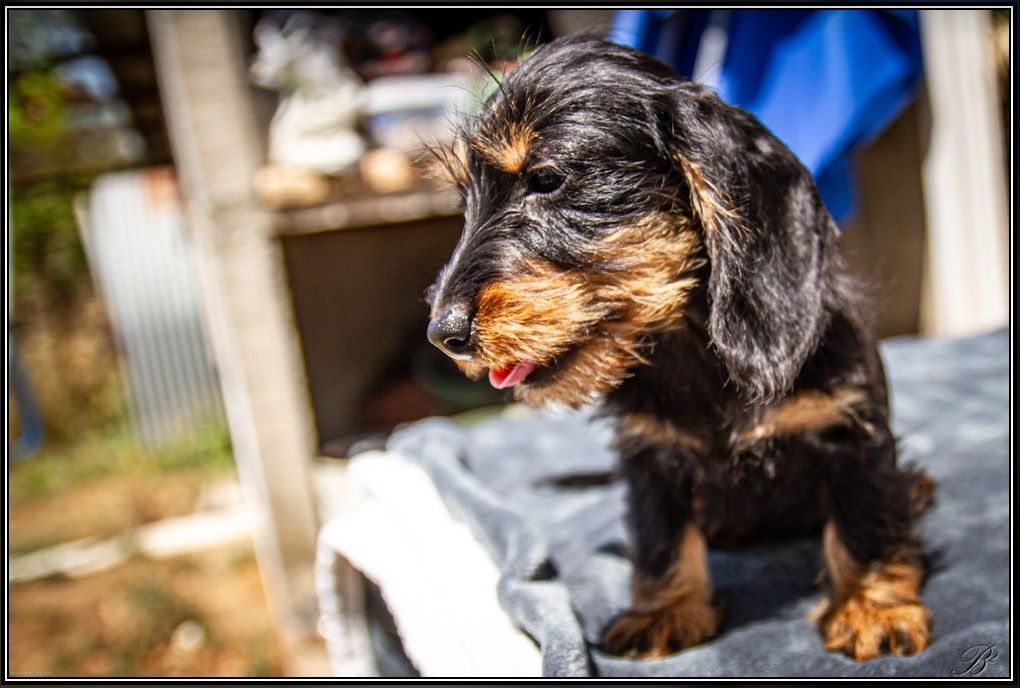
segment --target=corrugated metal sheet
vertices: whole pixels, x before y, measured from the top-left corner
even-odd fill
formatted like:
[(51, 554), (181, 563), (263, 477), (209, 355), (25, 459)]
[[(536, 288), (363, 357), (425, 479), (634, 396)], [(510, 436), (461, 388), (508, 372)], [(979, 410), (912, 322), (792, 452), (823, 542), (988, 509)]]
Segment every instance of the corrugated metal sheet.
[(92, 273), (103, 298), (117, 342), (128, 387), (133, 421), (143, 442), (156, 447), (188, 434), (203, 423), (220, 419), (222, 412), (216, 375), (201, 319), (199, 283), (187, 240), (176, 183), (170, 167), (105, 175), (94, 181), (83, 217), (82, 233)]

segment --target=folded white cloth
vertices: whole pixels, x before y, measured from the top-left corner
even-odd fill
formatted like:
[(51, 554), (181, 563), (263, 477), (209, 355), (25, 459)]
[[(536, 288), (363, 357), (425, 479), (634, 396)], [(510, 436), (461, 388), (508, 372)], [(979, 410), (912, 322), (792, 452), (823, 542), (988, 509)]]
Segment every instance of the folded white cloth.
[(342, 675), (368, 671), (363, 662), (351, 659), (359, 654), (359, 641), (351, 637), (364, 622), (351, 616), (362, 612), (358, 604), (344, 605), (342, 576), (336, 576), (338, 556), (377, 584), (396, 624), (405, 652), (422, 676), (541, 676), (541, 656), (535, 643), (516, 626), (499, 604), (496, 595), (499, 572), (488, 554), (464, 524), (452, 518), (432, 482), (421, 468), (396, 452), (367, 452), (350, 460), (344, 474), (344, 494), (337, 514), (324, 525), (319, 534), (318, 587), (324, 622), (323, 626), (336, 672)]

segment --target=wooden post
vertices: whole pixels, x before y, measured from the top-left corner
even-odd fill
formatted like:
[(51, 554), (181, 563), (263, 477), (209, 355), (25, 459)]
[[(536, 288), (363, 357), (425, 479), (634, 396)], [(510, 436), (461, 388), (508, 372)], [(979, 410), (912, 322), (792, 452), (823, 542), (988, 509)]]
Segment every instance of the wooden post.
[(256, 518), (255, 551), (271, 611), (281, 631), (310, 630), (317, 619), (313, 572), (317, 525), (310, 481), (311, 462), (315, 455), (314, 431), (278, 243), (271, 237), (271, 214), (258, 203), (251, 183), (262, 161), (263, 133), (258, 126), (247, 79), (247, 63), (239, 15), (227, 10), (161, 10), (148, 12), (148, 22), (172, 147), (187, 213), (190, 237), (197, 253), (205, 313), (221, 383), (236, 463), (245, 494)]
[(989, 10), (920, 10), (921, 29), (931, 120), (929, 146), (923, 169), (929, 261), (922, 326), (922, 333), (945, 335), (965, 334), (1007, 324), (1009, 315), (1008, 193), (1003, 163), (1003, 144), (994, 67)]

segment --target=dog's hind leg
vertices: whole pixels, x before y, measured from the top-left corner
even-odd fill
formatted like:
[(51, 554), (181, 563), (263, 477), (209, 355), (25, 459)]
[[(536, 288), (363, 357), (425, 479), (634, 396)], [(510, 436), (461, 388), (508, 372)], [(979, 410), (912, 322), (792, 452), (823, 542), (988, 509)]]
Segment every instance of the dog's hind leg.
[(661, 657), (701, 642), (715, 633), (719, 617), (712, 605), (712, 594), (704, 537), (691, 520), (689, 486), (684, 469), (684, 461), (667, 450), (647, 448), (623, 459), (620, 471), (627, 480), (629, 492), (629, 522), (633, 544), (632, 560), (634, 565), (631, 608), (615, 620), (604, 634), (603, 645), (615, 654), (644, 658)]

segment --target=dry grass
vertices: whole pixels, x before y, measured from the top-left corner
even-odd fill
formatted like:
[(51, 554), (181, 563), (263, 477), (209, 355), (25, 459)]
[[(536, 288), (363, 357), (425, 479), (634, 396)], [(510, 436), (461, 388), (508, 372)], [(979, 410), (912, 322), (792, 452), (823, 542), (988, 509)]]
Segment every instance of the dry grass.
[(12, 465), (9, 472), (9, 541), (11, 554), (18, 554), (61, 542), (87, 537), (107, 537), (144, 523), (192, 512), (205, 485), (233, 476), (233, 463), (225, 428), (210, 425), (192, 438), (158, 452), (146, 451), (135, 442), (127, 428), (119, 427), (84, 437), (76, 444), (46, 449), (27, 461)]
[[(10, 586), (9, 646), (10, 670), (14, 675), (91, 676), (279, 676), (283, 670), (279, 644), (270, 619), (250, 544), (239, 545), (159, 562), (138, 557), (109, 570), (76, 579), (58, 578)], [(232, 458), (224, 430), (213, 426), (190, 440), (157, 453), (138, 447), (125, 428), (115, 428), (83, 437), (75, 444), (49, 448), (10, 469), (9, 546), (13, 555), (84, 537), (107, 537), (142, 524), (193, 512), (205, 487), (234, 476)]]
[(77, 579), (55, 579), (10, 587), (9, 668), (14, 675), (31, 673), (58, 676), (280, 676), (282, 668), (279, 646), (269, 619), (255, 562), (247, 545), (163, 561), (137, 559), (109, 571)]

